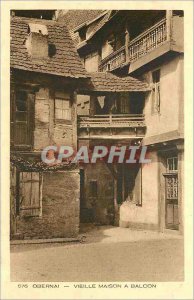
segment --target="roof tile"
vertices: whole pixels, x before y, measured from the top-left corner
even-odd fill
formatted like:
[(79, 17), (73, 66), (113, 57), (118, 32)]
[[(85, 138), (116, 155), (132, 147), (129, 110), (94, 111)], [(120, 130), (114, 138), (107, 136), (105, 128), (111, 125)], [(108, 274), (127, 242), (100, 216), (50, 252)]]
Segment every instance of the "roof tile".
[(88, 73), (91, 78), (91, 79), (88, 86), (85, 90), (80, 91), (83, 92), (92, 91), (101, 92), (130, 92), (128, 91), (135, 92), (143, 92), (148, 91), (150, 90), (147, 84), (148, 83), (146, 83), (135, 78), (129, 77), (131, 76), (123, 77), (119, 77), (108, 72), (99, 72), (97, 73)]
[[(44, 20), (36, 19), (31, 19), (20, 17), (13, 17), (11, 20), (11, 67), (31, 71), (45, 73), (62, 76), (76, 78), (84, 78), (89, 77), (80, 59), (76, 50), (73, 42), (65, 25), (59, 22), (53, 21)], [(48, 30), (48, 44), (54, 44), (56, 48), (56, 53), (54, 56), (46, 58), (40, 60), (36, 60), (29, 56), (28, 52), (25, 45), (25, 40), (28, 34), (28, 23), (37, 23), (46, 25)]]

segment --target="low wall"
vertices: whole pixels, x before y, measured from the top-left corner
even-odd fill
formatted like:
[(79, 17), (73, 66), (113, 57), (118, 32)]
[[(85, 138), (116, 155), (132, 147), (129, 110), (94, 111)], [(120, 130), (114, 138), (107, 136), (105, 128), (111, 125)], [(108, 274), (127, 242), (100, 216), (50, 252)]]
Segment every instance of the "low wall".
[(25, 238), (48, 238), (71, 237), (76, 237), (79, 232), (79, 221), (80, 207), (79, 209), (80, 201), (79, 199), (80, 195), (80, 181), (79, 170), (72, 171), (52, 172), (44, 173), (43, 178), (43, 187), (42, 210), (42, 217), (17, 217), (17, 234), (21, 234)]

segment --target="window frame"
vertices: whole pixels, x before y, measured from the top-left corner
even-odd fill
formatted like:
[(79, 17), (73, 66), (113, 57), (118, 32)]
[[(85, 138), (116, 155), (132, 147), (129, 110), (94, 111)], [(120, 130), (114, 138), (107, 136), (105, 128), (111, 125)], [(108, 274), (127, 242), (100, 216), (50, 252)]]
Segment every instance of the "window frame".
[[(178, 156), (170, 156), (172, 157), (167, 157), (166, 160), (166, 172), (169, 173), (177, 173), (178, 171)], [(173, 168), (174, 169), (169, 169), (169, 165), (168, 161), (170, 160), (174, 160), (172, 162)], [(175, 170), (174, 168), (175, 164), (177, 167)], [(175, 162), (174, 161), (176, 158), (176, 165)]]
[[(65, 95), (64, 97), (62, 96), (57, 96), (55, 93), (54, 104), (54, 117), (55, 123), (59, 123), (72, 124), (72, 105), (71, 96), (69, 93), (69, 98), (65, 98)], [(63, 109), (62, 107), (61, 111), (63, 114), (63, 111), (67, 110), (69, 113), (70, 117), (69, 119), (61, 118), (57, 118), (56, 113), (57, 110), (60, 110), (60, 108), (57, 108), (56, 105), (56, 101), (65, 101), (69, 103), (69, 108), (67, 109)]]
[[(34, 142), (33, 132), (34, 130), (34, 123), (35, 97), (35, 92), (29, 88), (20, 87), (12, 88), (11, 86), (10, 97), (10, 142), (11, 146), (15, 149), (23, 149), (30, 150), (33, 148)], [(17, 124), (21, 123), (26, 124), (26, 131), (27, 129), (26, 138), (26, 143), (19, 143), (17, 140)], [(25, 92), (26, 94), (26, 109), (25, 111), (21, 111), (17, 110), (17, 101), (17, 97), (20, 92), (22, 93)], [(17, 115), (18, 113), (22, 113), (26, 115), (26, 119), (24, 120), (17, 120)]]

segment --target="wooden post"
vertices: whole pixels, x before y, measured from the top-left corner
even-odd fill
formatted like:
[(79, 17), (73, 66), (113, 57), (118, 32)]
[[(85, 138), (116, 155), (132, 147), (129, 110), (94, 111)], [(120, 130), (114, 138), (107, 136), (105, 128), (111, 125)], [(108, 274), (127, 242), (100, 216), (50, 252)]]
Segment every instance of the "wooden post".
[(129, 54), (129, 50), (130, 36), (127, 26), (127, 22), (126, 24), (125, 39), (125, 48), (126, 62), (129, 62), (129, 57), (130, 59)]
[(112, 112), (110, 112), (109, 117), (109, 122), (111, 126), (112, 123)]
[(42, 215), (42, 200), (43, 186), (43, 173), (41, 173), (39, 174), (40, 178), (39, 192), (40, 198), (40, 204), (39, 217), (43, 216)]
[(77, 149), (77, 141), (78, 143), (77, 136), (77, 92), (74, 91), (72, 97), (72, 112), (73, 128), (73, 145), (75, 152)]
[(96, 99), (95, 96), (91, 95), (90, 98), (90, 113), (89, 111), (90, 116), (96, 115), (95, 114), (95, 103)]
[(170, 41), (172, 36), (172, 17), (173, 13), (172, 10), (167, 10), (166, 13), (166, 29), (167, 37), (167, 41)]

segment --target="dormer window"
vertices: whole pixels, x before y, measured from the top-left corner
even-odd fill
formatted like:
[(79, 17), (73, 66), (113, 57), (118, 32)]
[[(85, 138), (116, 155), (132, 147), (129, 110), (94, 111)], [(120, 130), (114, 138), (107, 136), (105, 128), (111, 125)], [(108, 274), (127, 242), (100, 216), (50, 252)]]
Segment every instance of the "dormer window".
[(41, 24), (35, 23), (29, 23), (28, 32), (28, 37), (26, 42), (26, 46), (28, 50), (29, 55), (33, 58), (40, 59), (49, 57), (48, 56), (48, 31), (46, 26)]
[(86, 27), (82, 28), (79, 32), (79, 34), (80, 42), (87, 40), (86, 39)]

